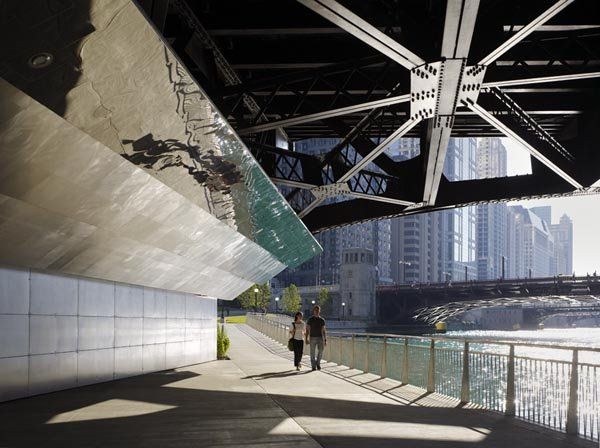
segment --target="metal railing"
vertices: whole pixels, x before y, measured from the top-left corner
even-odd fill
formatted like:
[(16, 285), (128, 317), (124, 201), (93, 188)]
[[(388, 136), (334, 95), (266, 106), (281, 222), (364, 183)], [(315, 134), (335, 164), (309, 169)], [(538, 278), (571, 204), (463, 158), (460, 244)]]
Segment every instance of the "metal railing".
[[(543, 344), (532, 344), (510, 341), (488, 340), (466, 340), (440, 336), (426, 337), (386, 334), (329, 332), (324, 358), (328, 361), (399, 381), (452, 397), (464, 403), (470, 403), (533, 423), (593, 440), (600, 440), (600, 348)], [(289, 325), (265, 315), (249, 314), (247, 320), (249, 325), (277, 342), (287, 344), (289, 337)]]

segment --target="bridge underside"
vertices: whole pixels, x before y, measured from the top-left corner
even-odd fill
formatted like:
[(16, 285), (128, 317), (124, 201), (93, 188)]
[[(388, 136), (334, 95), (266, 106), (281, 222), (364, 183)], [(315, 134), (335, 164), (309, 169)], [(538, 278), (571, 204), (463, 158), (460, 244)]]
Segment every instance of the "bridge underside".
[[(354, 222), (488, 202), (551, 196), (597, 193), (600, 170), (598, 143), (600, 119), (600, 6), (596, 0), (538, 0), (518, 3), (487, 0), (410, 1), (308, 0), (238, 2), (230, 0), (211, 0), (199, 3), (186, 0), (144, 1), (157, 26), (198, 80), (202, 82), (264, 169), (313, 233)], [(532, 156), (532, 174), (490, 179), (453, 181), (442, 174), (449, 137), (508, 136)], [(404, 137), (420, 138), (420, 154), (411, 160), (395, 161), (384, 150), (396, 141)], [(309, 138), (338, 138), (327, 154), (318, 157), (294, 150), (293, 143)]]

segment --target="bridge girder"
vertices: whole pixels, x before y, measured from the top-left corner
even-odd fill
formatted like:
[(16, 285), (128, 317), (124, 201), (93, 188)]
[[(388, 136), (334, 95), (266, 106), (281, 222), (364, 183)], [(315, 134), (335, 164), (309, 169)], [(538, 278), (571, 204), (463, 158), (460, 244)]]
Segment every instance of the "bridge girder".
[[(300, 0), (281, 6), (281, 2), (266, 1), (258, 5), (235, 5), (241, 19), (230, 20), (227, 2), (210, 2), (202, 9), (185, 0), (175, 0), (174, 4), (189, 3), (189, 8), (171, 8), (171, 16), (193, 14), (205, 25), (211, 48), (218, 48), (240, 80), (223, 84), (224, 72), (215, 78), (214, 97), (243, 138), (313, 233), (356, 222), (504, 200), (599, 193), (600, 157), (596, 147), (600, 131), (600, 10), (597, 3), (589, 0), (534, 0), (509, 13), (504, 3), (485, 0), (451, 0), (426, 6), (421, 2), (362, 2), (354, 0)], [(451, 182), (442, 174), (449, 137), (476, 137), (508, 135), (532, 155), (532, 175)], [(330, 152), (318, 160), (265, 148), (264, 143), (276, 144), (275, 133), (284, 136), (288, 145), (306, 138), (338, 138), (342, 143), (332, 145)], [(401, 137), (421, 138), (421, 155), (405, 163), (394, 162), (385, 153), (385, 147)], [(194, 38), (167, 22), (164, 35), (178, 41)], [(432, 85), (425, 98), (424, 86)]]

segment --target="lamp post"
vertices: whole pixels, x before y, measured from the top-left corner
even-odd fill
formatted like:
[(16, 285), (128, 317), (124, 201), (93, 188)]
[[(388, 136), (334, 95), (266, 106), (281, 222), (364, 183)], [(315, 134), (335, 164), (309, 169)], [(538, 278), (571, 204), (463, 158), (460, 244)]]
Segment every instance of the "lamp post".
[(342, 309), (342, 320), (344, 320), (345, 313), (345, 309), (346, 303), (344, 302), (341, 303)]
[(278, 313), (278, 303), (280, 299), (279, 297), (275, 297), (276, 307), (276, 313)]
[(254, 301), (255, 307), (258, 311), (258, 305), (257, 298), (259, 290), (258, 288), (254, 288)]
[(406, 261), (400, 260), (398, 263), (403, 266), (402, 273), (402, 283), (406, 283), (405, 268), (406, 270), (405, 266), (411, 266), (411, 263)]

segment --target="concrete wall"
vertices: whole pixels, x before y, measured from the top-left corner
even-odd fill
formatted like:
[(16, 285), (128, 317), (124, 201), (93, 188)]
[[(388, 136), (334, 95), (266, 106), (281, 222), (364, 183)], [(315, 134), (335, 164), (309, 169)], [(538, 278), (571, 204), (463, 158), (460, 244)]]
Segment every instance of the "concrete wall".
[(0, 267), (0, 402), (11, 399), (208, 361), (216, 359), (216, 300), (198, 297), (194, 295), (89, 279), (50, 274), (15, 268)]

